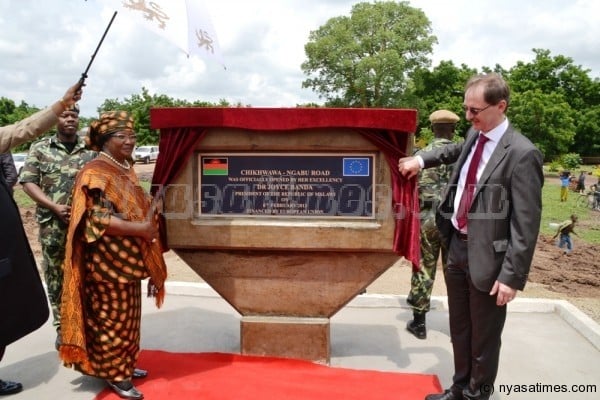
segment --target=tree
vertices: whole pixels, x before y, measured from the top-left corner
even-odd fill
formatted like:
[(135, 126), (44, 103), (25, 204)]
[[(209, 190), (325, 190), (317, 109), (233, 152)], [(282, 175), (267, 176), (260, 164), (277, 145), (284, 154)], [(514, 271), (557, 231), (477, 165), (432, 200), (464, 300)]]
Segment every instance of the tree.
[(557, 146), (562, 151), (575, 151), (584, 155), (590, 155), (597, 154), (600, 147), (600, 140), (598, 136), (598, 113), (597, 109), (600, 105), (600, 82), (597, 78), (592, 80), (589, 75), (590, 71), (574, 64), (571, 58), (560, 55), (552, 57), (549, 50), (539, 49), (533, 49), (536, 58), (530, 63), (520, 61), (509, 70), (508, 78), (512, 91), (516, 93), (523, 93), (536, 90), (547, 95), (556, 94), (561, 96), (561, 102), (568, 104), (569, 117), (573, 120), (573, 131), (569, 136), (571, 143), (567, 149), (563, 148), (564, 141)]
[(153, 107), (205, 107), (218, 106), (225, 107), (230, 105), (225, 100), (221, 100), (218, 104), (211, 103), (199, 100), (192, 102), (185, 100), (174, 99), (166, 95), (151, 95), (146, 87), (142, 87), (142, 94), (134, 94), (122, 101), (115, 99), (106, 99), (103, 104), (99, 107), (98, 112), (100, 113), (111, 110), (119, 110), (128, 111), (132, 116), (134, 120), (134, 128), (136, 132), (137, 140), (137, 145), (153, 144), (157, 144), (159, 140), (159, 131), (150, 128), (150, 109)]
[(308, 77), (301, 85), (305, 88), (311, 88), (324, 98), (329, 106), (364, 107), (393, 107), (398, 106), (410, 75), (416, 69), (428, 66), (430, 62), (428, 56), (432, 51), (433, 44), (437, 43), (437, 38), (431, 34), (431, 25), (429, 20), (421, 10), (409, 6), (407, 2), (377, 1), (373, 3), (358, 3), (353, 6), (350, 17), (333, 17), (317, 30), (310, 33), (308, 43), (304, 46), (307, 59), (300, 67)]
[(600, 155), (600, 105), (596, 105), (583, 110), (579, 114), (580, 116), (578, 121), (573, 150), (579, 154), (584, 156), (591, 155)]
[[(38, 108), (29, 106), (26, 102), (22, 102), (17, 106), (14, 101), (1, 96), (0, 101), (0, 126), (10, 125), (23, 119), (40, 110)], [(11, 150), (13, 152), (24, 152), (29, 149), (31, 142), (27, 142)], [(50, 134), (54, 133), (57, 130), (53, 127)]]
[[(405, 107), (414, 108), (419, 109), (419, 134), (428, 132), (430, 123), (428, 119), (429, 115), (434, 111), (440, 109), (446, 109), (455, 113), (460, 116), (463, 114), (462, 107), (465, 84), (470, 77), (478, 72), (468, 67), (464, 64), (459, 68), (454, 65), (452, 61), (441, 61), (438, 65), (431, 70), (423, 68), (416, 70), (412, 76), (410, 87), (404, 101)], [(470, 124), (462, 117), (457, 126), (456, 131), (459, 136), (464, 136)]]
[(519, 128), (542, 152), (546, 160), (550, 160), (562, 154), (567, 153), (575, 135), (575, 123), (572, 110), (562, 94), (556, 93), (543, 93), (540, 89), (528, 90), (523, 93), (513, 93), (507, 114), (512, 124)]

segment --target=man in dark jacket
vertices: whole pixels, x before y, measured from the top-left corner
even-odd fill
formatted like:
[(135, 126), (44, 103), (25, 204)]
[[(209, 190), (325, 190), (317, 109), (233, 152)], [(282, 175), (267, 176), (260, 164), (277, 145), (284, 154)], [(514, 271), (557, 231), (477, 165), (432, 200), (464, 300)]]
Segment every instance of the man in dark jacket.
[[(4, 175), (0, 174), (0, 240), (0, 314), (2, 321), (0, 325), (0, 361), (7, 345), (32, 332), (45, 323), (49, 316), (47, 300), (34, 258), (26, 236), (17, 206), (11, 194), (11, 189), (5, 180)], [(0, 153), (3, 153), (44, 133), (56, 124), (61, 113), (81, 98), (80, 84), (78, 83), (67, 90), (61, 99), (50, 106), (17, 123), (0, 128)], [(21, 383), (0, 380), (0, 396), (19, 392), (23, 389)]]
[(12, 155), (9, 151), (5, 153), (0, 153), (0, 174), (3, 175), (6, 182), (10, 189), (12, 195), (14, 185), (17, 183), (18, 177), (18, 173), (16, 169)]

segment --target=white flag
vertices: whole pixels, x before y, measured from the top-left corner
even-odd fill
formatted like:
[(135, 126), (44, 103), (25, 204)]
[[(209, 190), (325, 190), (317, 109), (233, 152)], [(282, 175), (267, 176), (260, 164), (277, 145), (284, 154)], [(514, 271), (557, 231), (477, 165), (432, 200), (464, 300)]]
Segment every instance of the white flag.
[(118, 12), (127, 16), (130, 21), (139, 23), (169, 40), (188, 55), (197, 55), (201, 57), (211, 57), (224, 66), (219, 47), (217, 37), (208, 13), (201, 0), (119, 0)]

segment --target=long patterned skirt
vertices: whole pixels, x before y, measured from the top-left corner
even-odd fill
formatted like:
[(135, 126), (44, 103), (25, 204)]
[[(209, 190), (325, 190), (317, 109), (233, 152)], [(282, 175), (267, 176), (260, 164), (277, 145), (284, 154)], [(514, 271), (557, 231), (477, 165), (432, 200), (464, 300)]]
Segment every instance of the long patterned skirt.
[(101, 282), (87, 280), (85, 284), (85, 318), (86, 341), (89, 359), (96, 377), (116, 382), (125, 380), (130, 378), (136, 365), (140, 348), (141, 300), (141, 281), (126, 283)]

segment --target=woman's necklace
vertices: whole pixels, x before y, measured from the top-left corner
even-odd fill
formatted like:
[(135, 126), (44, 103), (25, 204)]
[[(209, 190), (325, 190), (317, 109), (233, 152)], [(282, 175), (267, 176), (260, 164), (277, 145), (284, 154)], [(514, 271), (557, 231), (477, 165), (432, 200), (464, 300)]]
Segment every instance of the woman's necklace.
[(103, 151), (100, 151), (100, 154), (104, 156), (117, 165), (122, 168), (126, 170), (128, 170), (132, 167), (131, 166), (127, 160), (124, 161), (124, 163), (122, 163), (116, 160), (114, 157), (107, 153)]

